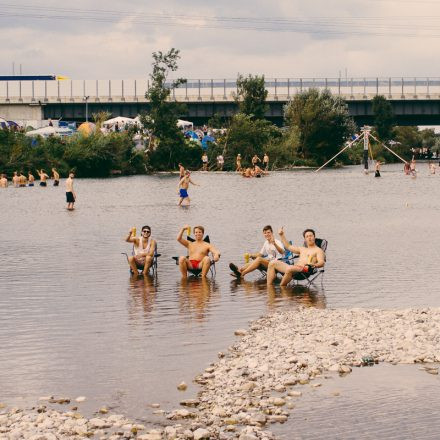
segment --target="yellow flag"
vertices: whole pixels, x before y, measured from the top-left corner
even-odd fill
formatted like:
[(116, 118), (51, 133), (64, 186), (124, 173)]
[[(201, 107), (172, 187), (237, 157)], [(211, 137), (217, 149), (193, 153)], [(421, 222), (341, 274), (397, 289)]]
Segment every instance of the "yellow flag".
[(67, 80), (70, 78), (66, 76), (57, 75), (56, 78), (58, 80)]

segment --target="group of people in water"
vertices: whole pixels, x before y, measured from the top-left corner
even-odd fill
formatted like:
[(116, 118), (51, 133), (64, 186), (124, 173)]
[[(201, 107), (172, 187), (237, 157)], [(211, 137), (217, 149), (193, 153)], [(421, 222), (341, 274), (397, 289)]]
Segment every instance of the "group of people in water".
[[(298, 246), (291, 244), (286, 237), (283, 227), (278, 230), (279, 239), (275, 238), (272, 227), (268, 225), (263, 227), (264, 244), (258, 253), (245, 253), (245, 264), (240, 268), (233, 263), (229, 264), (231, 274), (238, 279), (242, 279), (248, 274), (257, 270), (267, 272), (267, 285), (273, 284), (278, 274), (282, 274), (281, 285), (286, 286), (297, 273), (305, 274), (306, 277), (325, 265), (325, 254), (323, 249), (317, 245), (314, 229), (306, 229), (303, 233), (304, 245)], [(175, 257), (179, 267), (182, 278), (188, 278), (188, 273), (206, 278), (212, 265), (219, 261), (221, 256), (220, 251), (205, 237), (205, 230), (203, 226), (194, 226), (194, 238), (190, 237), (191, 229), (190, 225), (185, 225), (178, 231), (177, 240), (187, 251), (187, 255)], [(142, 226), (140, 238), (136, 236), (136, 228), (132, 228), (124, 240), (133, 244), (133, 255), (127, 258), (132, 275), (138, 275), (139, 271), (146, 276), (152, 267), (157, 250), (157, 243), (151, 236), (151, 226)], [(284, 259), (286, 251), (299, 256), (297, 261)]]
[[(29, 170), (27, 177), (21, 172), (14, 172), (12, 179), (12, 186), (16, 188), (25, 187), (35, 187), (35, 176)], [(39, 178), (40, 179), (39, 184), (40, 187), (48, 187), (48, 180), (53, 179), (53, 186), (57, 187), (60, 183), (60, 173), (54, 168), (52, 168), (52, 175), (50, 176), (42, 169), (36, 170)], [(66, 180), (66, 194), (67, 210), (73, 210), (76, 199), (76, 194), (73, 187), (74, 172), (70, 172), (68, 177)], [(6, 174), (1, 174), (0, 179), (0, 188), (7, 188), (9, 184)]]
[[(242, 167), (242, 160), (240, 152), (236, 158), (236, 172), (240, 172), (244, 178), (248, 178), (255, 177), (259, 178), (263, 176), (268, 174), (269, 164), (269, 157), (267, 153), (264, 154), (263, 159), (260, 159), (256, 154), (252, 157), (251, 161), (252, 167)], [(257, 164), (260, 163), (261, 167)]]

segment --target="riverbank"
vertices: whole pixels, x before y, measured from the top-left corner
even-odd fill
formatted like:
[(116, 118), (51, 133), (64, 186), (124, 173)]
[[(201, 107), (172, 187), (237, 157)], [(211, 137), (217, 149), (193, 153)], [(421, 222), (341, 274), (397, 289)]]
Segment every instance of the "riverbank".
[(202, 388), (195, 399), (182, 398), (180, 408), (164, 414), (167, 427), (150, 429), (121, 415), (102, 416), (86, 419), (75, 410), (60, 412), (41, 406), (29, 411), (3, 410), (0, 416), (0, 437), (11, 438), (54, 439), (61, 435), (71, 438), (87, 436), (112, 439), (136, 437), (145, 440), (181, 438), (186, 439), (221, 439), (238, 438), (242, 440), (273, 439), (269, 425), (287, 421), (305, 387), (317, 388), (325, 385), (325, 379), (335, 374), (348, 375), (353, 368), (380, 362), (409, 364), (420, 363), (427, 373), (438, 376), (438, 368), (435, 363), (440, 361), (440, 308), (417, 308), (398, 310), (360, 309), (326, 309), (302, 308), (285, 312), (276, 312), (252, 322), (248, 329), (238, 329), (235, 333), (240, 339), (225, 352), (218, 354), (219, 359), (194, 379)]

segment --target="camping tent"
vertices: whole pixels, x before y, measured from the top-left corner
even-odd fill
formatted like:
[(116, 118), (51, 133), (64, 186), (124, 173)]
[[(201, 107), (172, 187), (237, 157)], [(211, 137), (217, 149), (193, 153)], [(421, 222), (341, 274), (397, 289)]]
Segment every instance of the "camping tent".
[(188, 121), (178, 119), (177, 126), (183, 130), (193, 130), (193, 123)]
[(48, 137), (51, 136), (68, 136), (72, 134), (73, 132), (71, 129), (63, 127), (58, 127), (48, 126), (39, 129), (28, 131), (25, 135), (29, 137), (36, 136)]

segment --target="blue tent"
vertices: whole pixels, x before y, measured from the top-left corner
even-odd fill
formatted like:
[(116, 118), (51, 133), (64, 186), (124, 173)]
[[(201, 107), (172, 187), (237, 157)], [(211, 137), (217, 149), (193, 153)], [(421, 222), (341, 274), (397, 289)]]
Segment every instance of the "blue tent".
[(208, 147), (208, 142), (215, 142), (215, 139), (211, 136), (204, 136), (204, 137), (202, 141), (202, 147), (203, 149), (207, 149)]
[(188, 137), (192, 139), (199, 140), (200, 140), (198, 135), (193, 131), (189, 130), (184, 133), (185, 137)]

